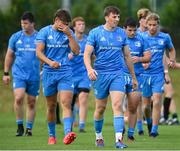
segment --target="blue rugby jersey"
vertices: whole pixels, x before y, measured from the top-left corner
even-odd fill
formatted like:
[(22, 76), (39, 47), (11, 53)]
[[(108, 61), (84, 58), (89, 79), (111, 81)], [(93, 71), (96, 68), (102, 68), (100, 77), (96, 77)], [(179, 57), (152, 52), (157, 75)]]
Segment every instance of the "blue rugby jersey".
[(96, 59), (94, 63), (94, 67), (97, 72), (103, 74), (121, 73), (124, 65), (124, 58), (123, 51), (123, 47), (127, 45), (127, 36), (125, 32), (122, 28), (118, 27), (116, 27), (113, 31), (109, 31), (105, 29), (103, 25), (101, 25), (91, 30), (87, 39), (87, 45), (90, 45), (94, 47), (94, 53), (96, 57)]
[(71, 68), (72, 66), (73, 76), (82, 76), (82, 72), (83, 74), (86, 73), (87, 73), (86, 66), (85, 68), (84, 61), (84, 57), (83, 59), (84, 55), (84, 52), (87, 39), (87, 35), (83, 35), (83, 38), (80, 40), (79, 41), (76, 37), (75, 39), (78, 43), (80, 47), (80, 54), (78, 55), (73, 55), (73, 58), (70, 60)]
[(26, 35), (22, 30), (15, 33), (10, 37), (8, 47), (9, 48), (14, 52), (15, 56), (14, 65), (13, 63), (12, 70), (12, 74), (14, 78), (16, 78), (24, 80), (39, 81), (40, 79), (40, 62), (38, 58), (36, 56), (36, 44), (35, 42), (37, 34), (37, 31), (36, 31), (31, 35)]
[(163, 59), (164, 51), (167, 49), (174, 48), (172, 41), (168, 33), (159, 32), (154, 36), (149, 35), (149, 34), (150, 33), (146, 32), (142, 35), (146, 38), (147, 38), (148, 43), (151, 53), (151, 61), (149, 67), (145, 70), (144, 74), (162, 74), (164, 71)]
[[(68, 53), (70, 52), (69, 41), (69, 40), (66, 34), (60, 31), (53, 29), (52, 25), (48, 25), (40, 30), (37, 36), (36, 41), (38, 43), (44, 43), (45, 45), (44, 53), (46, 57), (50, 59), (51, 60), (58, 62), (61, 65), (60, 68), (55, 69), (49, 66), (48, 64), (44, 63), (43, 66), (43, 70), (47, 71), (48, 72), (62, 72), (62, 74), (65, 70), (67, 74), (67, 72), (72, 72), (72, 71), (68, 57)], [(72, 34), (74, 33), (71, 30)]]
[[(142, 57), (144, 52), (148, 51), (149, 49), (148, 43), (142, 36), (137, 33), (136, 34), (133, 38), (128, 38), (128, 44), (131, 55), (132, 56)], [(134, 66), (135, 74), (138, 75), (143, 73), (144, 71), (144, 69), (141, 62), (137, 62), (139, 63), (135, 63)], [(124, 72), (129, 74), (129, 71), (126, 64), (123, 69)]]

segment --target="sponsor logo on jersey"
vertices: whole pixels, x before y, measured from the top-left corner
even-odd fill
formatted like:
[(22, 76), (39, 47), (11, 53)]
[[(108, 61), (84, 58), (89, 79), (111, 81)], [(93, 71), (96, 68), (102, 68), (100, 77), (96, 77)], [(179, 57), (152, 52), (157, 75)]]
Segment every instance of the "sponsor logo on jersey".
[(100, 41), (106, 41), (105, 37), (101, 37)]

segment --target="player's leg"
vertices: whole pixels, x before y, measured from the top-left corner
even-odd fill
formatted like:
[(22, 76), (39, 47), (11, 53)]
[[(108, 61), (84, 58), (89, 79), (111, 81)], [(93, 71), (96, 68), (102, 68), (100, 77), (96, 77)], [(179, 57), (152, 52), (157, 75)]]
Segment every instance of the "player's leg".
[(152, 126), (152, 120), (151, 105), (151, 97), (143, 97), (143, 108), (144, 114), (147, 124), (147, 126), (149, 134), (150, 134)]
[(150, 76), (143, 76), (142, 92), (142, 96), (143, 108), (144, 115), (147, 123), (147, 126), (149, 134), (150, 134), (152, 126), (151, 105), (152, 87), (151, 89), (152, 77)]
[(24, 111), (23, 107), (24, 103), (25, 92), (25, 88), (15, 88), (14, 91), (14, 110), (16, 114), (16, 122), (18, 127), (17, 130), (16, 136), (23, 136), (24, 132), (23, 120), (24, 116)]
[(128, 100), (128, 109), (129, 113), (128, 122), (129, 126), (128, 127), (128, 140), (133, 141), (134, 141), (134, 135), (135, 127), (137, 119), (137, 108), (141, 98), (141, 96), (140, 92), (136, 91), (132, 92), (131, 92), (127, 94)]
[(164, 86), (164, 94), (163, 109), (163, 116), (166, 122), (168, 120), (169, 116), (169, 110), (172, 98), (174, 92), (172, 91), (174, 91), (172, 85), (172, 84), (170, 81), (169, 83), (165, 83)]
[(45, 72), (43, 72), (42, 79), (43, 92), (45, 97), (46, 97), (47, 105), (47, 115), (48, 129), (48, 133), (49, 137), (48, 140), (48, 144), (56, 144), (56, 113), (57, 97), (57, 92), (56, 75), (52, 76), (52, 74)]
[(81, 89), (79, 95), (78, 99), (79, 97), (79, 131), (81, 132), (85, 132), (85, 123), (87, 115), (88, 107), (88, 98), (89, 92), (84, 90), (87, 90), (82, 88)]
[(32, 130), (35, 117), (36, 111), (36, 105), (35, 107), (36, 103), (36, 97), (31, 95), (28, 95), (27, 98), (27, 102), (26, 117), (26, 130), (25, 135), (28, 136), (32, 136)]
[(158, 127), (160, 116), (161, 108), (161, 104), (162, 94), (160, 93), (153, 93), (153, 105), (152, 118), (153, 120), (152, 127), (151, 131), (150, 136), (155, 137), (158, 135)]
[(24, 132), (23, 120), (24, 116), (24, 107), (23, 109), (24, 104), (24, 100), (26, 88), (26, 82), (23, 80), (17, 79), (13, 79), (13, 83), (14, 95), (14, 110), (16, 114), (16, 122), (18, 127), (17, 131), (16, 136), (23, 136)]
[(140, 135), (144, 135), (143, 124), (143, 115), (142, 102), (142, 96), (139, 101), (139, 103), (137, 109), (137, 125), (136, 123), (137, 127), (138, 133)]
[(178, 115), (176, 109), (176, 105), (174, 100), (172, 99), (170, 106), (170, 111), (172, 115), (172, 120), (168, 122), (170, 123), (167, 124), (172, 125), (179, 125), (180, 121), (179, 123)]
[(57, 78), (60, 76), (63, 77), (59, 79), (58, 82), (57, 86), (59, 99), (61, 105), (62, 111), (62, 115), (64, 126), (64, 137), (63, 141), (66, 145), (70, 144), (75, 140), (76, 136), (77, 135), (73, 132), (72, 131), (72, 101), (73, 97), (74, 85), (72, 79), (71, 74), (66, 74), (68, 75), (59, 75)]
[(162, 96), (164, 89), (164, 74), (161, 74), (157, 76), (153, 76), (152, 79), (152, 89), (153, 97), (152, 95), (153, 101), (153, 108), (152, 115), (153, 123), (151, 131), (150, 136), (154, 137), (158, 136), (158, 126), (160, 118), (161, 110), (162, 103), (161, 105)]
[(46, 96), (47, 104), (47, 114), (48, 130), (49, 137), (48, 142), (48, 144), (56, 144), (56, 133), (55, 129), (56, 123), (56, 109), (57, 101), (56, 103), (57, 97), (57, 93), (54, 94), (50, 96)]
[(123, 137), (124, 121), (124, 117), (122, 107), (123, 99), (125, 94), (124, 92), (116, 91), (110, 91), (110, 94), (112, 102), (112, 107), (114, 119), (113, 124), (114, 122), (115, 136), (115, 142), (116, 142), (115, 144), (116, 148), (125, 148), (128, 146), (123, 143)]
[(40, 82), (38, 81), (29, 81), (28, 83), (27, 81), (27, 86), (26, 90), (27, 96), (27, 103), (26, 118), (26, 131), (25, 135), (28, 136), (32, 136), (32, 130), (35, 117), (36, 111), (36, 96), (40, 95), (39, 94), (39, 92)]
[(105, 99), (96, 99), (95, 104), (94, 119), (94, 123), (96, 138), (96, 146), (101, 147), (105, 146), (104, 145), (104, 141), (102, 133), (102, 131), (104, 120), (104, 112), (106, 108), (107, 102), (107, 98), (103, 98)]

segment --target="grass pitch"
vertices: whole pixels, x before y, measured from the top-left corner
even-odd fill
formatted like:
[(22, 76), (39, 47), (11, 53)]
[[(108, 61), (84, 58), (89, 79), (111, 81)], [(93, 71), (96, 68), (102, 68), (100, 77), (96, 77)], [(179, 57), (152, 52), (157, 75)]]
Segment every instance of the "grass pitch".
[[(22, 136), (24, 137), (15, 137), (16, 130), (15, 115), (13, 111), (13, 95), (12, 91), (11, 86), (5, 86), (0, 81), (0, 141), (0, 150), (103, 150), (115, 150), (114, 143), (114, 135), (112, 114), (111, 105), (109, 101), (107, 109), (105, 113), (105, 120), (103, 129), (103, 133), (105, 141), (105, 148), (99, 148), (95, 147), (95, 136), (93, 124), (94, 99), (92, 92), (89, 99), (89, 109), (87, 121), (86, 125), (86, 129), (87, 133), (78, 133), (78, 128), (75, 126), (74, 130), (77, 134), (77, 139), (70, 145), (64, 145), (62, 141), (63, 139), (63, 125), (57, 125), (56, 127), (57, 141), (57, 145), (47, 145), (48, 134), (46, 116), (46, 106), (45, 99), (41, 94), (38, 99), (37, 104), (37, 113), (33, 130), (33, 137)], [(180, 126), (159, 126), (159, 134), (160, 134), (157, 138), (153, 139), (148, 136), (147, 131), (146, 125), (144, 125), (144, 129), (146, 132), (144, 136), (138, 136), (136, 131), (135, 139), (137, 140), (133, 143), (127, 142), (127, 134), (124, 138), (124, 142), (129, 146), (126, 150), (180, 150)], [(179, 79), (180, 71), (171, 71), (171, 75), (175, 90), (175, 94), (174, 98), (176, 102), (177, 106), (178, 113), (180, 114), (180, 102), (177, 101), (180, 97), (180, 93), (177, 92), (180, 90), (180, 81)], [(3, 72), (0, 72), (1, 77)]]

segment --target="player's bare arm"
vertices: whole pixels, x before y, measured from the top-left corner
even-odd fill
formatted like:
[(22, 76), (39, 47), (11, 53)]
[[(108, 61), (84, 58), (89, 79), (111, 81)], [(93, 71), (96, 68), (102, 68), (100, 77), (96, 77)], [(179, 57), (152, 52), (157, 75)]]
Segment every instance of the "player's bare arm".
[(38, 58), (44, 63), (48, 64), (53, 68), (59, 68), (60, 66), (58, 62), (54, 61), (51, 60), (46, 57), (43, 52), (44, 52), (45, 45), (42, 43), (37, 43), (36, 48), (36, 53)]
[(9, 84), (9, 83), (11, 79), (10, 78), (9, 71), (13, 63), (14, 59), (14, 53), (9, 47), (8, 49), (5, 57), (4, 68), (4, 73), (3, 80), (4, 84), (7, 84), (5, 85)]
[(91, 46), (90, 45), (86, 45), (84, 55), (84, 61), (86, 68), (88, 72), (88, 77), (89, 75), (90, 80), (96, 80), (97, 76), (95, 75), (97, 74), (95, 70), (92, 68), (91, 63), (91, 56), (94, 48)]
[(170, 61), (168, 65), (170, 66), (168, 67), (175, 68), (176, 60), (176, 52), (174, 48), (170, 48), (169, 51), (169, 57)]
[(151, 58), (151, 52), (149, 51), (145, 51), (147, 52), (144, 52), (142, 57), (134, 56), (130, 57), (132, 58), (132, 62), (135, 63), (139, 62), (146, 63), (150, 62)]
[(130, 47), (126, 46), (124, 48), (124, 55), (127, 66), (132, 77), (133, 82), (132, 80), (133, 84), (133, 89), (137, 89), (138, 88), (138, 84), (135, 74), (133, 65), (130, 53), (129, 48)]

